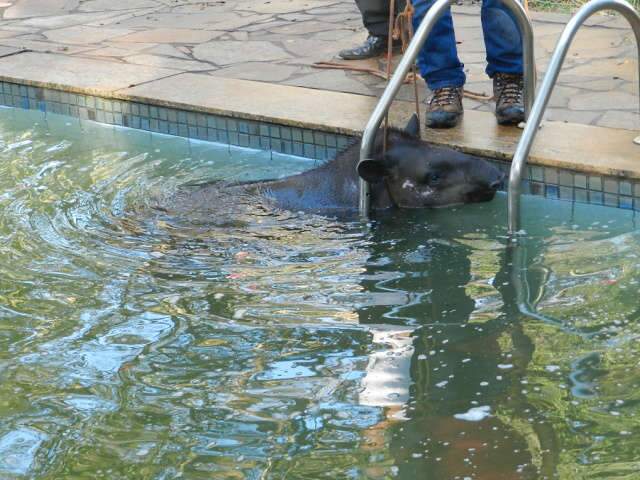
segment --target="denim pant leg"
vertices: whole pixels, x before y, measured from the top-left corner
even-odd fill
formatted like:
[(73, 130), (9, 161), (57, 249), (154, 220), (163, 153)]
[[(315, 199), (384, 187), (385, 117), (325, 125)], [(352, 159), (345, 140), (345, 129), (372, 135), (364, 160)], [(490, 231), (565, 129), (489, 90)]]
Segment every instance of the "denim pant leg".
[[(417, 62), (420, 73), (427, 83), (431, 90), (444, 87), (458, 87), (464, 85), (466, 79), (463, 69), (463, 64), (459, 61), (458, 57), (451, 13), (448, 9), (434, 26), (418, 57)], [(413, 20), (414, 30), (416, 30), (429, 9), (436, 0), (415, 0), (413, 4), (416, 12)]]
[(523, 62), (522, 37), (515, 19), (511, 13), (500, 0), (483, 0), (481, 11), (481, 18), (488, 63), (486, 70), (487, 75), (492, 78), (497, 73), (523, 74)]

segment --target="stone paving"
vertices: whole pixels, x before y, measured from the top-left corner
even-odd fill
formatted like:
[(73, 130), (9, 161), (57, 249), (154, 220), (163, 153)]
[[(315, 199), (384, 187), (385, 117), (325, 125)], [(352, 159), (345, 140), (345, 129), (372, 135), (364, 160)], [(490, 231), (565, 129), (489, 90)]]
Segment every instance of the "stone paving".
[[(380, 94), (385, 81), (369, 74), (312, 68), (314, 61), (332, 60), (340, 49), (352, 46), (366, 38), (354, 1), (315, 0), (0, 0), (0, 57), (25, 55), (24, 51), (51, 52), (69, 57), (68, 62), (81, 65), (88, 58), (113, 61), (113, 74), (129, 85), (144, 83), (156, 76), (165, 77), (187, 72), (203, 75), (252, 80), (374, 96)], [(595, 18), (577, 36), (549, 105), (547, 119), (629, 129), (640, 129), (636, 52), (631, 31), (620, 17), (603, 15)], [(468, 90), (491, 94), (491, 84), (484, 74), (484, 52), (478, 6), (458, 6), (453, 9), (460, 53), (468, 76)], [(538, 67), (543, 72), (568, 16), (533, 12)], [(466, 109), (489, 111), (494, 107), (488, 102), (465, 99)], [(382, 68), (382, 59), (351, 63)], [(407, 86), (400, 92), (399, 99), (411, 99), (413, 90)], [(47, 65), (43, 64), (35, 76), (47, 76)], [(421, 97), (426, 90), (420, 86)]]

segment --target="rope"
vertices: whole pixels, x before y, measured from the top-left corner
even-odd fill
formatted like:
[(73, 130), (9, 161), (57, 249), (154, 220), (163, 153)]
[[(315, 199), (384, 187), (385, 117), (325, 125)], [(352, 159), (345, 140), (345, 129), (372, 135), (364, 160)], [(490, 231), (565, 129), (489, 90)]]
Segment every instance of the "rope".
[[(397, 17), (394, 26), (394, 37), (399, 37), (402, 45), (402, 53), (405, 53), (410, 43), (414, 33), (413, 28), (413, 16), (415, 12), (411, 0), (406, 0), (405, 9)], [(415, 61), (411, 67), (411, 73), (413, 78), (415, 105), (416, 116), (421, 119), (420, 114), (419, 98), (417, 80), (417, 71)]]
[[(341, 70), (368, 73), (378, 77), (384, 80), (389, 80), (386, 72), (375, 68), (359, 66), (349, 65), (344, 63), (338, 62), (320, 61), (312, 64), (312, 68), (325, 69), (337, 69)], [(410, 73), (405, 80), (404, 83), (410, 83), (414, 81), (414, 73)]]
[[(413, 16), (415, 12), (411, 0), (407, 0), (404, 10), (395, 16), (395, 0), (390, 0), (388, 40), (386, 59), (386, 67), (384, 72), (378, 69), (335, 62), (315, 62), (311, 67), (322, 69), (336, 69), (368, 73), (381, 78), (389, 82), (391, 75), (391, 71), (393, 48), (393, 40), (400, 40), (402, 53), (405, 53), (413, 37)], [(411, 67), (411, 71), (402, 83), (413, 83), (414, 87), (415, 111), (418, 118), (420, 118), (420, 106), (417, 81), (418, 77), (415, 61)], [(489, 96), (484, 93), (475, 92), (464, 89), (462, 94), (468, 98), (481, 101), (488, 101), (493, 100), (493, 96)], [(385, 116), (383, 134), (383, 152), (386, 152), (387, 145), (388, 117), (388, 112)], [(528, 1), (524, 0), (526, 9), (528, 10)]]
[[(376, 76), (384, 80), (388, 80), (386, 72), (375, 68), (350, 65), (340, 62), (320, 61), (310, 65), (314, 68), (321, 69), (333, 69), (366, 73)], [(482, 101), (488, 101), (494, 98), (484, 93), (476, 92), (468, 90), (464, 90), (464, 95), (465, 97)], [(418, 78), (418, 76), (415, 72), (410, 72), (404, 81), (405, 84), (414, 83), (414, 79)]]
[[(387, 79), (387, 86), (391, 76), (391, 65), (392, 61), (395, 24), (394, 18), (395, 12), (395, 0), (390, 0), (389, 12), (388, 37), (386, 73)], [(383, 140), (383, 147), (382, 152), (385, 153), (387, 149), (388, 135), (388, 109), (384, 119)]]

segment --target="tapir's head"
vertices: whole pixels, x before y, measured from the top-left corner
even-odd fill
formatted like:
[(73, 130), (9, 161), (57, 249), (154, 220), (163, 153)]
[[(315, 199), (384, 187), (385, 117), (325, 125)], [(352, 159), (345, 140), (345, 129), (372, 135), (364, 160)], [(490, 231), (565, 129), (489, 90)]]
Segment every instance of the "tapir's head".
[(372, 184), (383, 184), (395, 205), (405, 208), (439, 207), (457, 204), (488, 201), (493, 199), (495, 193), (506, 177), (499, 169), (482, 159), (461, 153), (451, 149), (433, 146), (419, 140), (419, 123), (415, 114), (404, 131), (393, 130), (389, 132), (387, 152), (382, 154), (382, 142), (376, 142), (372, 159), (361, 162), (357, 167), (360, 177)]

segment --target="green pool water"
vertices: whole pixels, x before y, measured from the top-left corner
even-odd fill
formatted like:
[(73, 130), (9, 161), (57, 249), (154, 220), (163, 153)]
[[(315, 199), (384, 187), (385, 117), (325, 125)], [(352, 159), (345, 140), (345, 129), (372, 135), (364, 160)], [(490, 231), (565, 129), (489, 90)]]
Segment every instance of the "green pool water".
[(169, 216), (154, 207), (180, 184), (214, 179), (247, 180), (286, 175), (313, 167), (312, 161), (184, 140), (5, 108), (0, 111), (0, 479), (72, 479), (552, 479), (640, 479), (640, 367), (639, 237), (634, 212), (525, 197), (524, 233), (516, 244), (506, 237), (506, 198), (501, 194), (492, 203), (428, 211), (395, 211), (377, 215), (369, 224), (259, 208), (236, 221)]

